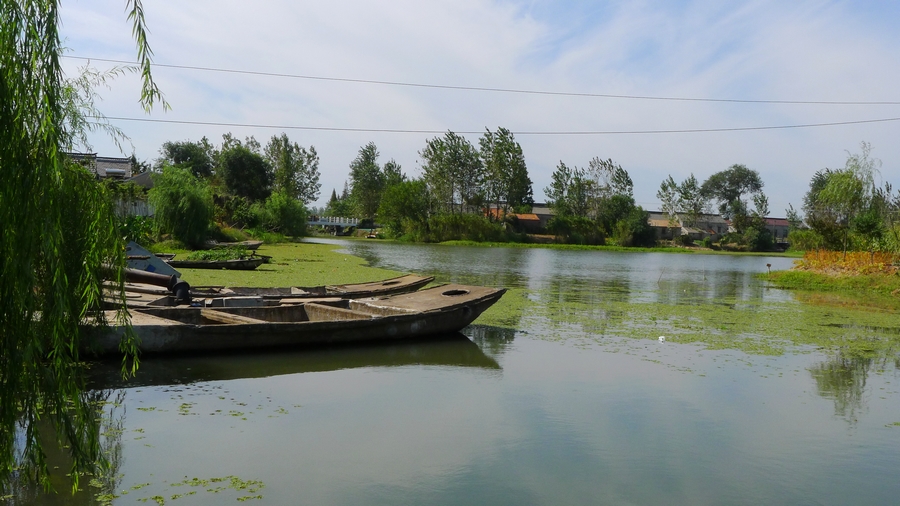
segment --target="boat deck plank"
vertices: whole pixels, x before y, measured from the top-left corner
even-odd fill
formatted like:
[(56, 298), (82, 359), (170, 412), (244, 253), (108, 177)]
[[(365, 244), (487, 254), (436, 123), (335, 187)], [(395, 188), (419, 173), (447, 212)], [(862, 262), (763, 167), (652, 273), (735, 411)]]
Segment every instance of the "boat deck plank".
[(236, 314), (222, 312), (212, 309), (205, 309), (201, 309), (201, 315), (204, 319), (225, 324), (250, 324), (269, 323), (264, 320), (249, 317)]

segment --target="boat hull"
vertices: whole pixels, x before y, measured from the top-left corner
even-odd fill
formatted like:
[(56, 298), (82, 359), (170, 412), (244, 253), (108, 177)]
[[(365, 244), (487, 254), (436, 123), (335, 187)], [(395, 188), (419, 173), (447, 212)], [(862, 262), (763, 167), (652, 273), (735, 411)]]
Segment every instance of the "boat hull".
[[(178, 308), (150, 307), (132, 310), (131, 321), (141, 353), (185, 353), (323, 345), (371, 341), (384, 341), (426, 337), (456, 332), (467, 326), (501, 297), (506, 290), (460, 285), (446, 285), (414, 293), (388, 297), (337, 301), (329, 305), (318, 303), (262, 307)], [(111, 327), (97, 332), (86, 351), (98, 355), (119, 354), (118, 346), (125, 329), (121, 327)]]
[(216, 269), (239, 270), (253, 270), (267, 262), (268, 258), (260, 256), (251, 258), (230, 260), (213, 260), (205, 261), (199, 260), (195, 261), (189, 260), (169, 260), (167, 263), (174, 268)]

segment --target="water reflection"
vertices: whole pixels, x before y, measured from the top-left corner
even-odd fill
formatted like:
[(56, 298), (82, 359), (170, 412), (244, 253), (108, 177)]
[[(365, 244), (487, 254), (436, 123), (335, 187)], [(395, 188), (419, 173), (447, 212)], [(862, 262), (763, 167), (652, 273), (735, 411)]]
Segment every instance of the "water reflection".
[(810, 373), (816, 384), (820, 396), (834, 400), (834, 407), (835, 415), (843, 418), (852, 423), (856, 422), (859, 415), (866, 410), (866, 382), (869, 370), (873, 363), (873, 359), (841, 350), (833, 355), (830, 359), (810, 367)]
[(261, 378), (292, 374), (360, 368), (418, 366), (468, 367), (500, 371), (499, 362), (484, 353), (481, 348), (462, 334), (456, 333), (430, 340), (398, 343), (387, 343), (262, 352), (183, 356), (159, 356), (143, 360), (136, 376), (126, 381), (121, 378), (119, 363), (110, 361), (96, 363), (91, 370), (91, 383), (96, 388), (113, 388), (152, 385), (167, 385), (252, 378)]
[(469, 338), (482, 350), (493, 357), (498, 357), (505, 353), (511, 345), (516, 335), (516, 331), (508, 328), (489, 326), (485, 325), (473, 324), (464, 329), (463, 333)]
[(13, 506), (55, 506), (59, 505), (88, 506), (108, 506), (122, 479), (121, 469), (124, 462), (122, 439), (125, 423), (123, 403), (125, 393), (121, 390), (102, 389), (87, 391), (83, 396), (103, 414), (94, 420), (99, 438), (100, 451), (105, 461), (94, 475), (85, 474), (79, 477), (78, 489), (73, 492), (74, 482), (71, 475), (72, 459), (68, 449), (60, 447), (55, 436), (55, 429), (48, 418), (41, 419), (38, 423), (47, 465), (50, 472), (50, 492), (22, 474), (13, 472), (9, 485), (8, 495), (0, 497), (0, 502)]
[(691, 304), (724, 299), (743, 301), (790, 301), (793, 297), (787, 292), (768, 288), (753, 275), (767, 271), (767, 264), (771, 264), (773, 270), (788, 269), (793, 265), (793, 259), (777, 257), (617, 252), (589, 250), (561, 250), (534, 248), (450, 247), (438, 245), (404, 244), (314, 239), (315, 241), (341, 245), (347, 252), (363, 258), (373, 266), (401, 271), (433, 275), (441, 282), (454, 282), (525, 289), (533, 293), (564, 293), (568, 296), (601, 297), (607, 300), (639, 303)]

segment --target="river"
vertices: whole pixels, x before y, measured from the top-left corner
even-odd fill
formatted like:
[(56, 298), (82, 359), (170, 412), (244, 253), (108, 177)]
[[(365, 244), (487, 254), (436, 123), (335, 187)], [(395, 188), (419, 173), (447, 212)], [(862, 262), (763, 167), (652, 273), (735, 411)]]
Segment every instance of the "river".
[[(115, 467), (109, 478), (79, 495), (83, 503), (96, 503), (96, 492), (113, 492), (112, 504), (224, 504), (240, 499), (259, 504), (357, 505), (564, 505), (568, 504), (701, 505), (892, 504), (900, 497), (900, 400), (897, 371), (900, 318), (894, 313), (807, 298), (769, 286), (755, 274), (792, 266), (787, 258), (385, 244), (375, 241), (335, 241), (377, 267), (435, 275), (441, 281), (508, 287), (504, 309), (482, 317), (460, 335), (433, 342), (210, 357), (147, 358), (136, 381), (122, 385), (112, 370), (95, 372), (110, 397), (108, 443)], [(42, 495), (46, 504), (60, 499)]]

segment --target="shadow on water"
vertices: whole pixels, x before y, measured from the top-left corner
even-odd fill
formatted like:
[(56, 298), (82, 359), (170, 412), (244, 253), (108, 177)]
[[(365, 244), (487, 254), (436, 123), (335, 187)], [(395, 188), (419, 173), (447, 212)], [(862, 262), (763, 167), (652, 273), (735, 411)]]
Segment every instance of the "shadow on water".
[(380, 343), (314, 348), (299, 350), (277, 350), (244, 354), (233, 353), (178, 356), (154, 356), (143, 359), (136, 377), (126, 381), (121, 378), (119, 361), (104, 361), (95, 363), (90, 372), (90, 384), (96, 388), (114, 388), (191, 383), (265, 377), (312, 372), (334, 371), (355, 368), (423, 366), (468, 367), (497, 370), (501, 368), (496, 360), (486, 355), (479, 346), (459, 332), (427, 340), (398, 343)]

